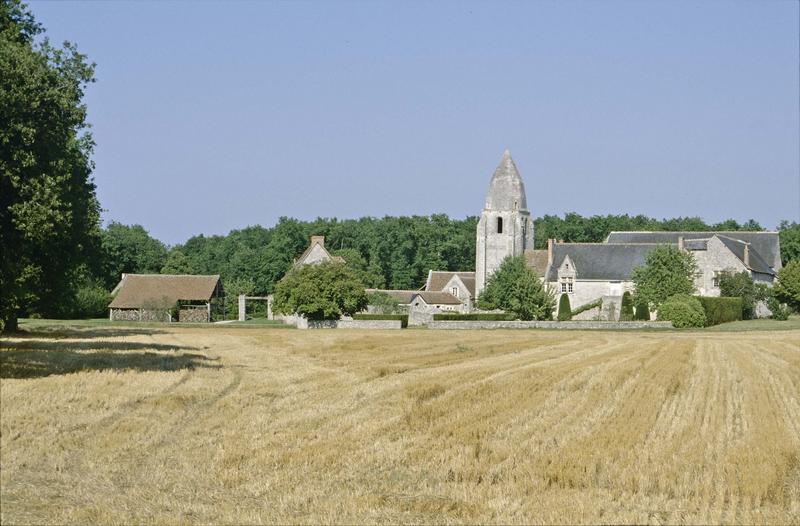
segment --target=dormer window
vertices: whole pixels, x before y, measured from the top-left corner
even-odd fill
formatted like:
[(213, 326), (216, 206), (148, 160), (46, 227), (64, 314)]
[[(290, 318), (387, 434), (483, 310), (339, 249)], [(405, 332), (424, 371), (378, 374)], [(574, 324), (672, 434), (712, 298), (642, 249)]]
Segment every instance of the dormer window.
[(502, 217), (498, 217), (497, 220), (497, 233), (503, 233), (503, 221)]

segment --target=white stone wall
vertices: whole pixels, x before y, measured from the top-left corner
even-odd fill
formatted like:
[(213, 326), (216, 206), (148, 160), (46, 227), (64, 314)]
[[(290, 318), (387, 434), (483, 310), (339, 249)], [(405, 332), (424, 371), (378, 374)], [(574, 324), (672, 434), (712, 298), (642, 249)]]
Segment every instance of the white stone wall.
[(706, 296), (720, 296), (720, 288), (713, 285), (713, 279), (716, 271), (726, 271), (739, 272), (747, 270), (743, 263), (716, 237), (712, 237), (707, 244), (707, 250), (690, 251), (694, 256), (701, 274), (695, 281), (695, 287), (699, 295)]

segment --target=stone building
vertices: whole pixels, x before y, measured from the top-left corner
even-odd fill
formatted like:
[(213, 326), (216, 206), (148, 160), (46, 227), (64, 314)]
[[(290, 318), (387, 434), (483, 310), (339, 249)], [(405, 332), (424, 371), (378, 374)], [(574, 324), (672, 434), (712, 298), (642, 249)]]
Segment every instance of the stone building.
[(219, 275), (168, 275), (146, 274), (123, 274), (121, 280), (112, 292), (113, 299), (109, 306), (109, 319), (113, 321), (211, 322), (211, 303), (213, 299), (222, 297), (223, 293)]
[(505, 150), (501, 159), (491, 179), (489, 189), (477, 228), (475, 277), (476, 283), (475, 288), (476, 298), (483, 289), (489, 276), (496, 270), (507, 256), (521, 255), (527, 250), (533, 250), (534, 227), (528, 208), (524, 184), (509, 151)]
[[(612, 232), (603, 243), (563, 243), (549, 240), (547, 250), (533, 250), (533, 224), (527, 202), (524, 184), (510, 153), (506, 150), (490, 181), (484, 208), (477, 227), (475, 289), (470, 296), (469, 308), (473, 305), (491, 275), (507, 256), (524, 255), (527, 263), (557, 295), (568, 294), (573, 309), (602, 299), (609, 315), (618, 314), (623, 293), (633, 290), (632, 274), (635, 267), (643, 265), (647, 254), (659, 245), (672, 245), (694, 254), (700, 273), (695, 285), (699, 295), (716, 296), (720, 294), (718, 278), (723, 271), (748, 272), (756, 282), (771, 284), (781, 266), (779, 237), (777, 232)], [(451, 284), (439, 289), (441, 282), (453, 275), (465, 275), (469, 273), (445, 273), (431, 271), (425, 290), (446, 290)], [(584, 317), (603, 316), (599, 309), (585, 311)], [(443, 276), (432, 285), (432, 276)]]
[(309, 246), (299, 258), (295, 261), (294, 265), (296, 266), (319, 263), (329, 261), (344, 263), (344, 259), (338, 256), (332, 256), (325, 247), (325, 236), (311, 236)]

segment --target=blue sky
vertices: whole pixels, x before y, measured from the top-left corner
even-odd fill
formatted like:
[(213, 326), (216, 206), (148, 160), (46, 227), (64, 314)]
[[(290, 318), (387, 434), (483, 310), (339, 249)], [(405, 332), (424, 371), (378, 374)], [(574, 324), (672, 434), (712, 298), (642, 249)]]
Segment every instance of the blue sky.
[(457, 218), (480, 213), (491, 174), (506, 147), (510, 149), (524, 179), (532, 215), (630, 213), (661, 217), (698, 215), (709, 221), (753, 218), (772, 229), (781, 219), (800, 220), (800, 114), (798, 1), (611, 2), (33, 2), (30, 7), (53, 41), (71, 40), (97, 64), (96, 80), (85, 96), (96, 142), (95, 177), (105, 219), (141, 224), (165, 243), (178, 243), (197, 233), (216, 234), (253, 224), (272, 225), (282, 215), (300, 219), (445, 213)]

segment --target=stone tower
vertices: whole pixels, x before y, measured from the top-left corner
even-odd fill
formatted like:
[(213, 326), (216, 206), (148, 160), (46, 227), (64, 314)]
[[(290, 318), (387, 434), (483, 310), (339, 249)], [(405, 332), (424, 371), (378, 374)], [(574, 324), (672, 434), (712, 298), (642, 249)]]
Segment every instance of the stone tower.
[(506, 149), (492, 177), (484, 206), (477, 228), (476, 259), (476, 298), (483, 289), (489, 276), (499, 267), (504, 258), (510, 255), (521, 255), (524, 251), (533, 249), (534, 230), (533, 223), (528, 210), (524, 185), (509, 151)]

